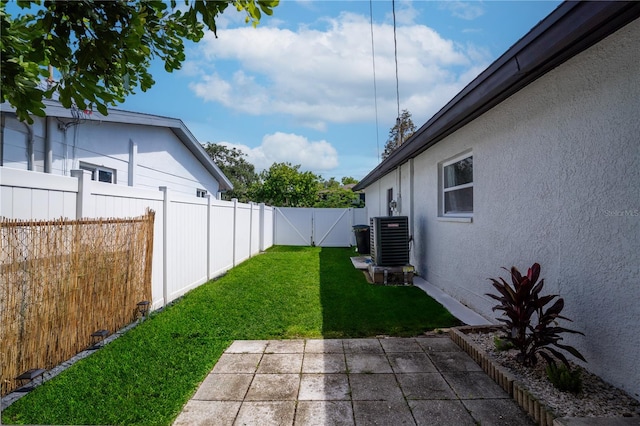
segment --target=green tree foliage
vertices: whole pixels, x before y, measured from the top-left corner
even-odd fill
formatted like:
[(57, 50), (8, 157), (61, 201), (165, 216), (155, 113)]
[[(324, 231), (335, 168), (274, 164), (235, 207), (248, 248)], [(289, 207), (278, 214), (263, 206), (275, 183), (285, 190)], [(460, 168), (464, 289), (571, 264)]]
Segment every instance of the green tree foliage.
[(260, 182), (253, 186), (251, 193), (254, 201), (261, 202), (274, 206), (283, 207), (312, 207), (316, 201), (319, 181), (319, 177), (309, 171), (305, 172), (300, 171), (300, 165), (293, 166), (289, 163), (275, 163), (267, 170), (263, 171), (260, 175)]
[(314, 205), (314, 207), (323, 208), (347, 208), (364, 207), (364, 203), (360, 199), (360, 195), (349, 189), (339, 187), (337, 188), (332, 188), (328, 190), (322, 190), (318, 192), (318, 199)]
[(350, 177), (344, 177), (341, 179), (341, 183), (344, 185), (356, 184), (359, 182), (358, 180), (354, 178), (349, 176)]
[(342, 186), (346, 185), (358, 183), (358, 181), (351, 177), (343, 177), (341, 181), (342, 185), (332, 176), (329, 180), (325, 180), (319, 184), (319, 188), (316, 201), (313, 207), (324, 208), (339, 208), (360, 207), (364, 207), (364, 203), (362, 202), (358, 193), (354, 193), (351, 189)]
[(339, 182), (334, 178), (336, 177), (332, 177), (328, 180), (325, 180), (320, 183), (321, 189), (341, 188), (340, 187), (340, 182)]
[[(70, 108), (74, 105), (81, 110), (94, 108), (106, 115), (108, 106), (115, 106), (138, 88), (145, 92), (155, 83), (149, 71), (151, 59), (162, 59), (166, 71), (171, 72), (180, 68), (185, 59), (184, 40), (196, 42), (201, 40), (207, 30), (216, 32), (216, 19), (229, 5), (246, 14), (246, 21), (256, 26), (264, 13), (270, 16), (280, 0), (183, 0), (184, 7), (178, 8), (177, 0), (166, 1), (158, 0), (85, 0), (63, 1), (17, 0), (17, 5), (26, 13), (13, 16), (6, 13), (6, 0), (0, 0), (0, 22), (2, 29), (0, 38), (2, 75), (0, 89), (2, 102), (7, 101), (14, 107), (20, 120), (33, 121), (29, 114), (44, 116), (43, 99), (51, 99), (55, 94), (64, 107)], [(60, 81), (42, 84), (42, 79), (49, 75), (48, 66), (54, 67), (61, 75)]]
[(228, 200), (235, 198), (244, 203), (251, 201), (249, 193), (249, 188), (258, 182), (258, 175), (255, 171), (255, 167), (245, 159), (246, 154), (237, 148), (229, 148), (223, 145), (208, 143), (204, 148), (214, 162), (230, 180), (234, 186), (234, 190), (223, 193), (223, 199)]
[[(387, 158), (393, 151), (399, 147), (399, 143), (402, 144), (415, 133), (416, 127), (412, 121), (410, 111), (404, 109), (401, 114), (395, 125), (390, 129), (389, 134), (382, 156), (383, 160)], [(400, 141), (399, 139), (399, 135), (401, 135)]]

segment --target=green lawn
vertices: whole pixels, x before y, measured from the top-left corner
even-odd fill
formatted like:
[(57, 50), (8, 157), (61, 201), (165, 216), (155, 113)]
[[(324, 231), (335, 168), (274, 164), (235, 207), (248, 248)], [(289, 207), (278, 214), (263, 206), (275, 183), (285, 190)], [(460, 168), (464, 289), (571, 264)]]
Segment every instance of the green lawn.
[(428, 330), (460, 324), (452, 315), (416, 287), (389, 287), (369, 285), (361, 272), (354, 269), (348, 259), (355, 254), (352, 249), (306, 247), (273, 247), (266, 252), (243, 263), (221, 278), (201, 286), (161, 312), (151, 314), (148, 320), (10, 406), (2, 414), (2, 423), (45, 424), (170, 424), (227, 347), (235, 339), (333, 338), (362, 337), (380, 335), (413, 336)]

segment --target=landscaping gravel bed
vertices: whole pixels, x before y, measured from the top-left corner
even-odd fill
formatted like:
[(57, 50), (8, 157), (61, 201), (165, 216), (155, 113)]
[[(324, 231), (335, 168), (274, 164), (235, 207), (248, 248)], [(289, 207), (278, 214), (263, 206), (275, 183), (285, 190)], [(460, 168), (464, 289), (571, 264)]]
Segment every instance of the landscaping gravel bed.
[(560, 391), (554, 387), (547, 378), (545, 370), (546, 362), (540, 360), (536, 368), (525, 368), (515, 361), (516, 350), (502, 351), (497, 351), (494, 342), (494, 337), (500, 334), (496, 332), (469, 333), (466, 335), (492, 359), (507, 369), (520, 382), (542, 403), (551, 409), (559, 417), (637, 417), (640, 424), (640, 403), (625, 392), (605, 382), (597, 376), (592, 374), (578, 366), (572, 365), (572, 368), (580, 368), (582, 372), (582, 392), (575, 394)]

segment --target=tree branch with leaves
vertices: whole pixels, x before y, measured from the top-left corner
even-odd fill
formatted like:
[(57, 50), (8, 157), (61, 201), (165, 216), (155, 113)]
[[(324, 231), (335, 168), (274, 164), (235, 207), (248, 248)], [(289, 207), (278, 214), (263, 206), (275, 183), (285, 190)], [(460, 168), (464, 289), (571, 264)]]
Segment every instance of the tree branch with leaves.
[(302, 172), (299, 165), (294, 166), (289, 163), (275, 163), (267, 170), (263, 171), (260, 175), (260, 183), (254, 185), (252, 192), (252, 198), (257, 202), (263, 202), (272, 206), (285, 207), (312, 207), (316, 201), (317, 197), (319, 180), (318, 176), (309, 171)]
[[(26, 13), (13, 17), (6, 12), (7, 0), (0, 0), (0, 23), (2, 30), (0, 37), (2, 76), (0, 90), (2, 102), (10, 102), (20, 120), (32, 123), (31, 115), (44, 116), (44, 99), (56, 98), (68, 109), (73, 105), (82, 110), (95, 108), (106, 116), (108, 107), (122, 102), (137, 89), (147, 91), (155, 82), (149, 72), (151, 61), (157, 58), (163, 61), (165, 70), (171, 72), (180, 68), (185, 59), (184, 40), (198, 42), (204, 37), (205, 31), (217, 32), (216, 19), (231, 5), (246, 15), (245, 21), (255, 27), (260, 21), (262, 14), (271, 15), (280, 0), (183, 0), (184, 8), (178, 8), (178, 1), (144, 0), (86, 0), (64, 1), (19, 0), (15, 3)], [(49, 76), (48, 66), (54, 67), (60, 74), (60, 79), (43, 84), (44, 79)]]
[(403, 143), (407, 141), (416, 131), (416, 127), (412, 121), (411, 114), (408, 110), (404, 109), (398, 118), (396, 124), (390, 129), (388, 138), (381, 156), (383, 160), (390, 156), (392, 152), (398, 148)]
[(223, 199), (228, 200), (235, 198), (244, 203), (251, 201), (249, 189), (258, 182), (259, 178), (254, 166), (246, 160), (246, 154), (241, 150), (234, 147), (230, 148), (223, 145), (208, 143), (204, 148), (214, 162), (229, 179), (233, 185), (234, 189), (223, 194)]

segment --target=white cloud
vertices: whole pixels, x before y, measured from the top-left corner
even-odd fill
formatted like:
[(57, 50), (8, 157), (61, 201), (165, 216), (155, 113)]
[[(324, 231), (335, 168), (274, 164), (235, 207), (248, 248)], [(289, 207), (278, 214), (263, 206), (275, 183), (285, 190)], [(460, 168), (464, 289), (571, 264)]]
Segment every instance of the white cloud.
[[(373, 72), (371, 49), (371, 31), (369, 17), (346, 12), (335, 18), (325, 18), (314, 24), (314, 28), (303, 26), (294, 31), (282, 28), (241, 26), (218, 31), (218, 40), (210, 34), (196, 47), (199, 51), (197, 65), (191, 63), (189, 70), (198, 70), (200, 76), (190, 85), (190, 89), (204, 100), (218, 103), (231, 110), (254, 115), (279, 114), (291, 116), (296, 122), (317, 130), (326, 130), (328, 123), (345, 123), (370, 121), (374, 119)], [(434, 113), (468, 82), (460, 78), (468, 76), (469, 71), (487, 65), (488, 59), (467, 46), (461, 46), (442, 37), (428, 26), (411, 23), (416, 15), (411, 5), (402, 3), (403, 25), (396, 27), (401, 108), (407, 108), (415, 115), (428, 116)], [(383, 117), (396, 117), (396, 81), (392, 24), (374, 24), (376, 79), (378, 99), (378, 116)]]
[(451, 12), (452, 16), (466, 20), (473, 20), (483, 15), (484, 14), (484, 10), (482, 2), (475, 2), (453, 1), (442, 1), (440, 8), (448, 10)]
[(274, 162), (288, 162), (294, 165), (301, 165), (301, 169), (319, 173), (323, 171), (334, 169), (338, 166), (338, 154), (335, 148), (328, 142), (324, 140), (316, 141), (309, 141), (306, 137), (288, 133), (277, 132), (263, 137), (261, 145), (254, 148), (241, 144), (235, 144), (228, 142), (219, 142), (220, 144), (231, 148), (235, 147), (247, 155), (247, 161), (254, 165), (258, 172), (269, 168)]
[[(402, 25), (402, 24), (409, 25), (414, 23), (419, 14), (419, 13), (413, 6), (412, 2), (407, 0), (399, 2), (395, 12), (396, 18), (396, 23)], [(389, 19), (393, 19), (392, 16), (388, 16)]]

